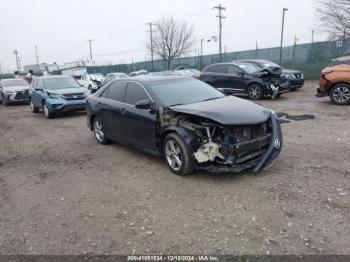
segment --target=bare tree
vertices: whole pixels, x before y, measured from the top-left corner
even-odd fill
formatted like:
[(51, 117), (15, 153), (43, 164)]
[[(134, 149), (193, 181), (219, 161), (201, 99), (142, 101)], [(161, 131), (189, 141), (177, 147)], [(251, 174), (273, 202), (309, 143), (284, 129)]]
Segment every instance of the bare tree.
[(320, 7), (317, 10), (317, 14), (319, 18), (321, 24), (323, 28), (332, 33), (338, 33), (346, 31), (350, 31), (350, 0), (319, 0)]
[[(184, 21), (179, 22), (172, 17), (167, 18), (163, 18), (156, 23), (156, 30), (153, 37), (153, 52), (159, 56), (167, 62), (167, 68), (170, 69), (172, 60), (190, 51), (194, 43), (193, 34), (193, 26)], [(151, 49), (150, 44), (147, 44), (148, 49)]]

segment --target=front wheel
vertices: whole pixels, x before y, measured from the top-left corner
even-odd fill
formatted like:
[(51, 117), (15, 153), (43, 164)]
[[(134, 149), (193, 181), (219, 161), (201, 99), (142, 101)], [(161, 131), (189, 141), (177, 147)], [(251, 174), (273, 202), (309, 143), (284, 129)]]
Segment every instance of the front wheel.
[(163, 154), (167, 164), (170, 169), (173, 173), (177, 175), (182, 176), (189, 174), (193, 172), (193, 161), (191, 155), (186, 146), (183, 140), (180, 136), (175, 133), (171, 133), (166, 136), (163, 145)]
[(2, 103), (4, 106), (8, 106), (8, 100), (6, 96), (4, 95), (2, 95)]
[(330, 93), (330, 97), (333, 104), (340, 105), (345, 105), (350, 104), (350, 85), (348, 84), (337, 84), (331, 89)]
[(39, 108), (34, 106), (33, 101), (30, 102), (31, 112), (34, 113), (38, 113), (39, 112)]
[(46, 103), (45, 101), (43, 104), (43, 108), (44, 116), (48, 119), (52, 118), (53, 117), (53, 113), (50, 112)]
[(263, 92), (262, 87), (258, 84), (251, 84), (248, 88), (248, 95), (250, 99), (254, 100), (258, 100), (262, 98), (263, 96)]

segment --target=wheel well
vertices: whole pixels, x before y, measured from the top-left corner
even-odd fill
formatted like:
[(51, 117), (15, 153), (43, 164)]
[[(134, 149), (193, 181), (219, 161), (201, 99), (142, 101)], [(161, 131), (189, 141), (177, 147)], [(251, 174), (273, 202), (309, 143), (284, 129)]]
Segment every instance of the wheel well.
[(93, 120), (98, 116), (94, 115), (91, 115), (90, 118), (89, 122), (90, 120), (90, 129), (92, 132), (93, 128)]
[(174, 130), (168, 130), (164, 131), (161, 135), (161, 136), (159, 140), (158, 147), (161, 154), (163, 154), (163, 144), (166, 136), (171, 133), (176, 133), (176, 131)]
[(250, 83), (248, 85), (248, 89), (251, 85), (255, 85), (255, 84), (260, 86), (262, 88), (264, 87), (260, 84), (262, 83), (255, 82)]
[(330, 92), (334, 86), (341, 84), (344, 84), (350, 86), (350, 83), (344, 82), (339, 82), (332, 84), (328, 87), (327, 92), (330, 93)]

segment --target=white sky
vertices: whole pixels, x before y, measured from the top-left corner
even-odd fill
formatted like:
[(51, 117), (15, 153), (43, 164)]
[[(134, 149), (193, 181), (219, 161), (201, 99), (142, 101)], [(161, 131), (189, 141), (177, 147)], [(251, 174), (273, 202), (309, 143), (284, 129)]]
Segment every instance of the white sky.
[[(178, 19), (184, 19), (194, 25), (196, 39), (198, 44), (193, 48), (198, 49), (200, 39), (218, 34), (217, 10), (211, 8), (218, 4), (220, 0), (80, 0), (0, 0), (0, 26), (1, 30), (0, 47), (0, 64), (3, 71), (15, 70), (16, 65), (13, 50), (18, 49), (22, 65), (35, 64), (35, 44), (39, 48), (39, 62), (51, 63), (55, 61), (60, 64), (81, 59), (88, 59), (89, 53), (88, 38), (94, 39), (92, 46), (94, 59), (98, 64), (140, 61), (150, 57), (145, 45), (149, 38), (146, 22), (154, 22), (164, 16), (173, 16)], [(300, 39), (299, 43), (311, 42), (311, 29), (316, 28), (317, 22), (315, 11), (317, 4), (315, 0), (221, 0), (222, 5), (228, 8), (224, 13), (226, 17), (223, 24), (223, 45), (227, 52), (254, 49), (257, 40), (260, 48), (279, 46), (281, 26), (282, 7), (290, 8), (286, 15), (285, 34), (285, 45), (293, 44), (295, 34)], [(204, 43), (204, 54), (216, 53), (218, 49), (218, 43)], [(320, 32), (316, 32), (315, 41), (325, 40), (326, 36)], [(195, 54), (194, 50), (191, 55)]]

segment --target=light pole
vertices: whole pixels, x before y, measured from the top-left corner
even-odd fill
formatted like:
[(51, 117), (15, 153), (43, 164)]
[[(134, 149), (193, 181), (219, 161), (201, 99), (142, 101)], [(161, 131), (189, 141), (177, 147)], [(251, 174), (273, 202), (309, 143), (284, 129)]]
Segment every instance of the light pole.
[(215, 36), (214, 36), (210, 37), (210, 38), (206, 40), (207, 39), (201, 39), (200, 46), (200, 69), (202, 68), (202, 64), (203, 50), (203, 42), (205, 41), (209, 42), (213, 41), (215, 42), (217, 41), (217, 37)]
[(281, 37), (280, 52), (279, 64), (281, 64), (282, 60), (282, 52), (283, 44), (284, 28), (285, 16), (285, 12), (289, 10), (287, 8), (283, 8), (282, 23)]

